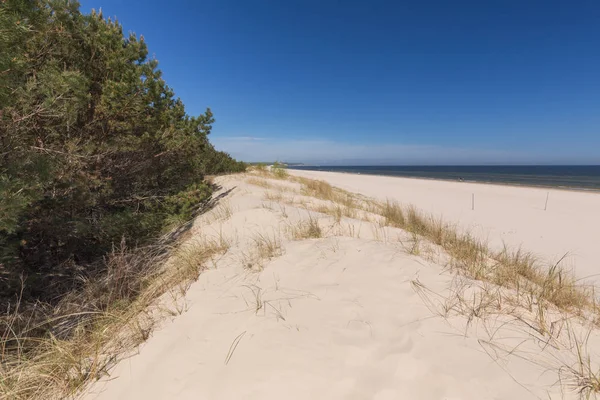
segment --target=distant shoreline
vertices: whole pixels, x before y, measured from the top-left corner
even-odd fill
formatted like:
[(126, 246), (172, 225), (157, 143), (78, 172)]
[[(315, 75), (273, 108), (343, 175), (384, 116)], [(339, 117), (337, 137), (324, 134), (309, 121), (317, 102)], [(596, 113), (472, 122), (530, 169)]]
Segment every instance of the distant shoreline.
[[(326, 172), (359, 175), (399, 178), (434, 181), (461, 183), (482, 184), (515, 187), (562, 190), (596, 194), (600, 193), (600, 174), (598, 177), (598, 187), (583, 187), (566, 185), (537, 183), (529, 182), (516, 182), (492, 180), (463, 178), (462, 181), (454, 177), (438, 177), (386, 173), (375, 173), (361, 168), (372, 168), (372, 166), (367, 166), (363, 167), (357, 166), (346, 166), (324, 167), (303, 165), (301, 166), (289, 166), (288, 168), (293, 170)], [(441, 166), (438, 168), (463, 168), (467, 166), (459, 166), (445, 167)], [(559, 167), (571, 168), (579, 166), (550, 166), (554, 168)], [(408, 166), (400, 166), (396, 168), (419, 168)], [(522, 166), (526, 168), (534, 168), (539, 166)], [(482, 168), (494, 168), (494, 166), (482, 166)], [(587, 167), (594, 167), (600, 170), (600, 166), (584, 166)], [(355, 171), (349, 171), (348, 168), (355, 168)], [(386, 166), (383, 168), (394, 168), (394, 166)], [(425, 168), (437, 168), (435, 167), (425, 166)], [(506, 166), (496, 166), (499, 168), (505, 168)], [(470, 168), (475, 168), (478, 166), (468, 166)], [(516, 168), (521, 166), (508, 166)]]

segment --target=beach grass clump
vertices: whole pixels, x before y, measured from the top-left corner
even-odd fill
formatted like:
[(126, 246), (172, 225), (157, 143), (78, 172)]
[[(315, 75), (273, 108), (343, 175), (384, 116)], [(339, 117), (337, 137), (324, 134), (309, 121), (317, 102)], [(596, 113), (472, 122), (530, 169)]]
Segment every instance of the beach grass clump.
[(400, 204), (394, 201), (387, 200), (387, 201), (378, 207), (374, 207), (369, 210), (370, 212), (380, 214), (384, 219), (384, 225), (399, 228), (404, 228), (406, 224), (406, 221), (403, 208)]
[(332, 202), (336, 205), (341, 205), (346, 211), (343, 213), (347, 216), (354, 215), (356, 210), (360, 209), (358, 202), (353, 194), (337, 188), (332, 187), (328, 182), (320, 180), (314, 180), (300, 177), (294, 179), (302, 185), (302, 193), (308, 196), (317, 198), (323, 200)]
[(277, 179), (286, 179), (290, 176), (284, 164), (277, 162), (271, 166), (270, 171), (273, 177)]
[(249, 250), (242, 252), (241, 257), (241, 261), (244, 268), (250, 270), (258, 272), (262, 270), (265, 262), (267, 262), (273, 258), (283, 255), (284, 251), (281, 239), (279, 234), (274, 232), (273, 234), (263, 233), (256, 233), (251, 238), (251, 246)]
[(461, 271), (467, 274), (471, 278), (479, 280), (489, 280), (489, 265), (488, 248), (484, 243), (468, 234), (461, 234), (450, 232), (443, 237), (440, 246), (448, 253), (451, 258), (450, 264), (453, 268)]
[(261, 176), (266, 178), (271, 176), (271, 174), (269, 170), (266, 165), (266, 164), (261, 163), (259, 164), (253, 165), (247, 168), (247, 172), (251, 174)]
[(265, 179), (253, 177), (248, 177), (246, 180), (247, 183), (257, 186), (267, 189), (273, 188), (273, 185), (271, 184)]
[(267, 167), (266, 164), (263, 163), (259, 163), (253, 166), (254, 170), (255, 170), (259, 172), (265, 172), (267, 171)]
[(344, 216), (343, 209), (341, 206), (337, 205), (322, 204), (313, 208), (315, 211), (324, 214), (329, 215), (334, 218), (335, 223), (339, 224), (340, 223), (343, 216)]
[(266, 191), (263, 196), (264, 200), (279, 202), (283, 201), (284, 199), (283, 193), (280, 191)]
[(357, 218), (358, 214), (358, 209), (338, 204), (322, 204), (312, 208), (314, 211), (331, 216), (334, 218), (335, 223), (339, 224), (343, 217), (352, 218)]
[(317, 218), (315, 218), (311, 215), (309, 215), (309, 218), (301, 220), (295, 224), (289, 224), (289, 231), (291, 235), (294, 240), (298, 240), (316, 238), (323, 238), (323, 232), (320, 226)]
[(283, 255), (283, 249), (281, 239), (275, 234), (271, 235), (263, 233), (257, 233), (252, 239), (255, 248), (257, 252), (257, 256), (261, 259), (270, 259), (279, 256)]
[(300, 182), (303, 186), (303, 193), (309, 196), (315, 197), (324, 200), (335, 201), (333, 187), (328, 183), (324, 181), (320, 180), (315, 180), (303, 178), (300, 178)]

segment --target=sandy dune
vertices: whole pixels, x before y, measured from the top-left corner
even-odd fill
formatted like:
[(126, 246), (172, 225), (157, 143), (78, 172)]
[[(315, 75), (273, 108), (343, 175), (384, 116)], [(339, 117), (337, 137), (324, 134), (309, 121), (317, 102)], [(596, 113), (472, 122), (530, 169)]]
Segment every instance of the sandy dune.
[[(600, 272), (600, 194), (574, 191), (459, 182), (361, 175), (315, 171), (292, 170), (293, 174), (310, 178), (324, 180), (333, 185), (349, 191), (384, 200), (388, 198), (415, 205), (425, 211), (457, 223), (481, 237), (489, 239), (489, 244), (499, 248), (505, 243), (513, 247), (522, 245), (528, 250), (551, 262), (560, 259), (564, 254), (569, 253), (566, 262), (575, 269), (579, 277), (596, 277)], [(475, 197), (475, 210), (471, 210), (473, 193)], [(548, 193), (548, 207), (544, 209)]]
[[(248, 183), (243, 176), (219, 178), (224, 190), (234, 188), (225, 203), (231, 213), (216, 209), (198, 218), (192, 230), (193, 237), (222, 236), (231, 241), (231, 249), (211, 265), (189, 289), (182, 305), (186, 312), (162, 323), (136, 355), (120, 362), (106, 379), (92, 387), (85, 399), (346, 399), (501, 399), (578, 398), (574, 377), (563, 371), (577, 362), (573, 347), (559, 345), (561, 333), (537, 333), (528, 328), (526, 315), (522, 321), (504, 313), (505, 303), (473, 312), (444, 312), (444, 307), (480, 309), (482, 284), (453, 274), (440, 262), (408, 254), (402, 242), (385, 238), (401, 238), (404, 232), (389, 227), (384, 240), (372, 224), (345, 218), (337, 224), (328, 216), (310, 213), (301, 207), (265, 199), (266, 189)], [(469, 226), (479, 228), (494, 241), (504, 240), (525, 245), (550, 258), (568, 250), (576, 250), (581, 270), (591, 274), (593, 257), (600, 254), (590, 236), (597, 235), (598, 216), (591, 212), (600, 198), (588, 194), (552, 191), (548, 212), (542, 210), (546, 192), (530, 189), (305, 172), (297, 173), (326, 180), (343, 188), (379, 198), (395, 197)], [(289, 236), (290, 228), (315, 217), (323, 231), (323, 238), (296, 240)], [(280, 245), (280, 254), (261, 259), (254, 253), (258, 236)], [(600, 350), (598, 335), (593, 331), (585, 349)], [(546, 317), (553, 328), (564, 317), (550, 313)], [(470, 212), (470, 192), (477, 192), (476, 212)], [(294, 189), (293, 184), (274, 182), (287, 188), (285, 194)], [(586, 332), (577, 325), (572, 332)]]

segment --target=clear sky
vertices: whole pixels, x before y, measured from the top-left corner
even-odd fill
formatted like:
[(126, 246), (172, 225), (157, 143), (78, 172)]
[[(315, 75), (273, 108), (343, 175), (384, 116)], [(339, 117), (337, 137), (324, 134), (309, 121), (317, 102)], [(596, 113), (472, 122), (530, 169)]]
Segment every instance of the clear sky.
[(82, 0), (82, 11), (101, 8), (105, 16), (117, 16), (126, 31), (143, 34), (167, 81), (184, 102), (189, 114), (198, 114), (211, 107), (217, 120), (210, 138), (217, 147), (245, 161), (283, 161), (349, 164), (484, 164), (494, 163), (541, 164), (589, 163), (600, 164), (600, 0), (572, 0), (380, 1), (246, 0), (168, 1)]

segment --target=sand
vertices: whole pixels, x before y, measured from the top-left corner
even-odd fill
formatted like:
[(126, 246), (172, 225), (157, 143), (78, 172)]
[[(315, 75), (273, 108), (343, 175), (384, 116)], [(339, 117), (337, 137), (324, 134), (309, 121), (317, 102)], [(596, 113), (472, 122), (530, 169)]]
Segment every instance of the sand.
[[(428, 399), (507, 399), (578, 398), (573, 377), (564, 370), (577, 362), (572, 346), (558, 346), (560, 334), (538, 334), (504, 311), (504, 304), (479, 314), (443, 311), (450, 304), (476, 308), (482, 284), (453, 274), (440, 260), (408, 253), (401, 241), (388, 239), (406, 236), (401, 230), (388, 228), (384, 236), (371, 224), (347, 218), (337, 225), (327, 216), (312, 213), (284, 201), (265, 200), (266, 189), (248, 183), (243, 176), (217, 178), (224, 190), (233, 189), (224, 201), (228, 214), (218, 208), (196, 219), (190, 238), (222, 236), (231, 241), (231, 249), (212, 264), (188, 290), (179, 315), (163, 321), (138, 353), (120, 362), (108, 375), (83, 395), (87, 399)], [(579, 274), (594, 274), (594, 257), (600, 254), (593, 239), (598, 237), (599, 216), (592, 211), (600, 204), (600, 196), (576, 192), (550, 191), (548, 210), (543, 212), (546, 190), (313, 172), (291, 172), (325, 180), (341, 188), (379, 198), (394, 198), (418, 206), (489, 237), (491, 243), (521, 244), (547, 258), (558, 257), (563, 252), (574, 251)], [(323, 237), (294, 241), (289, 229), (313, 217), (323, 229)], [(259, 257), (255, 246), (258, 234), (280, 244), (281, 251), (271, 257)], [(593, 331), (585, 348), (593, 353), (600, 349), (598, 335)], [(279, 181), (270, 182), (288, 188), (283, 194), (302, 201), (302, 196), (289, 192), (295, 185)], [(564, 316), (549, 314), (545, 317), (554, 328)], [(470, 194), (476, 193), (475, 211), (471, 211)], [(572, 331), (586, 333), (578, 325)], [(459, 287), (462, 300), (455, 296)]]
[[(564, 262), (574, 268), (578, 276), (595, 278), (600, 272), (600, 193), (514, 186), (390, 177), (357, 175), (352, 174), (294, 170), (292, 174), (326, 181), (333, 185), (349, 191), (380, 199), (394, 199), (407, 204), (413, 204), (422, 210), (456, 223), (480, 237), (488, 239), (491, 247), (501, 248), (504, 243), (512, 247), (522, 246), (549, 262), (556, 261), (568, 254)], [(474, 194), (475, 206), (472, 211), (472, 198)], [(549, 201), (544, 211), (547, 195)]]

